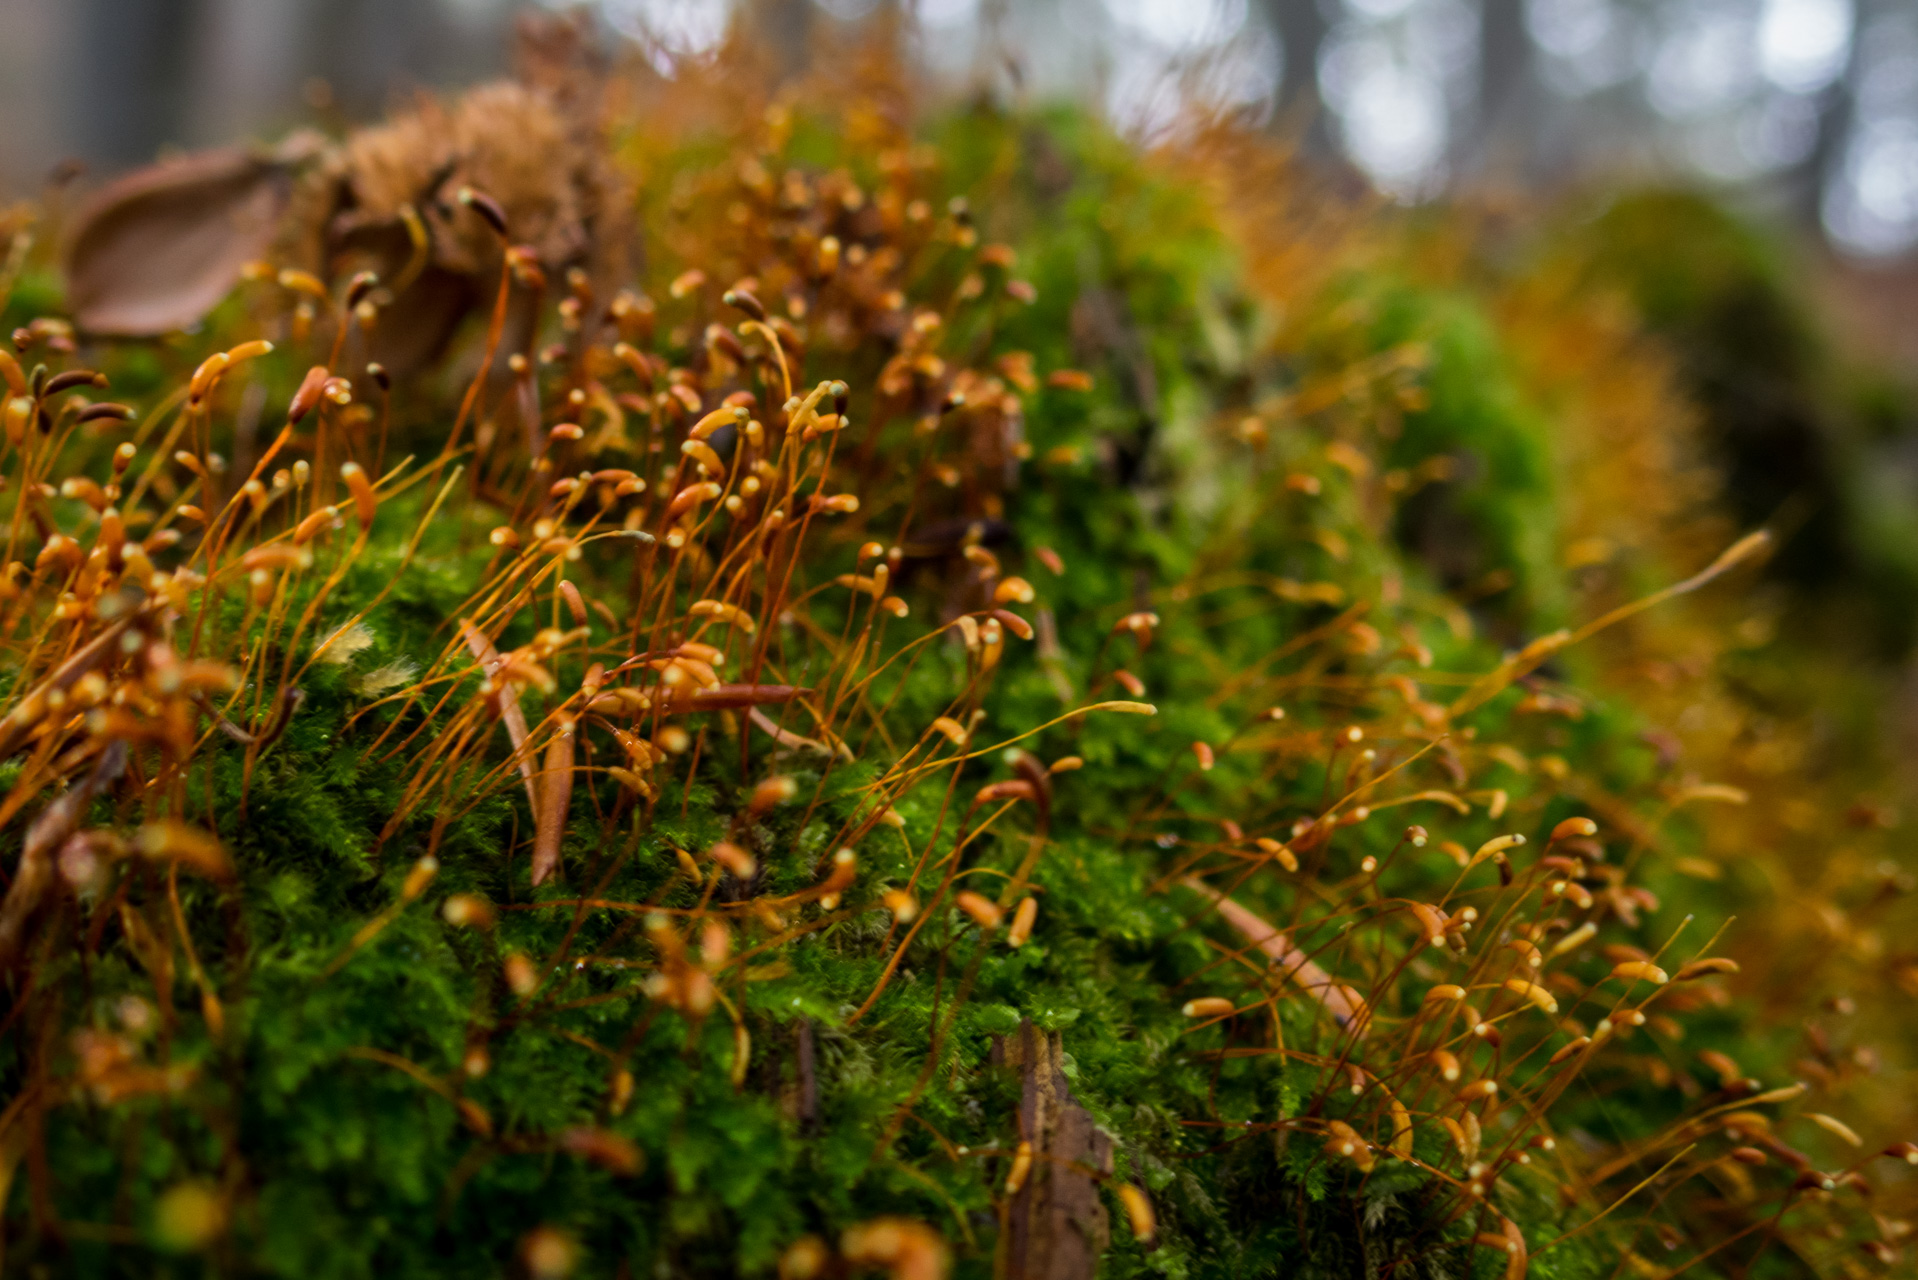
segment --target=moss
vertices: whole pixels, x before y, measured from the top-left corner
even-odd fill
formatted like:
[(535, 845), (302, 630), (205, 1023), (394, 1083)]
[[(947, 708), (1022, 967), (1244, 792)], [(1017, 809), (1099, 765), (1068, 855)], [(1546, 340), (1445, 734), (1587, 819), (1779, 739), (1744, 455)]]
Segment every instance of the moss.
[[(6, 1199), (7, 1268), (76, 1274), (482, 1275), (507, 1273), (532, 1234), (552, 1228), (578, 1243), (581, 1274), (768, 1275), (796, 1239), (891, 1215), (932, 1224), (966, 1276), (994, 1273), (1022, 1085), (990, 1055), (1025, 1022), (1062, 1036), (1070, 1093), (1114, 1144), (1099, 1190), (1118, 1225), (1101, 1271), (1112, 1276), (1494, 1275), (1508, 1255), (1473, 1243), (1508, 1218), (1533, 1248), (1580, 1227), (1650, 1170), (1628, 1158), (1583, 1189), (1573, 1181), (1622, 1150), (1658, 1151), (1707, 1106), (1661, 1065), (1671, 1032), (1623, 1033), (1565, 1071), (1545, 1060), (1618, 1011), (1608, 957), (1579, 944), (1562, 959), (1564, 1015), (1549, 1019), (1503, 984), (1521, 927), (1545, 944), (1589, 917), (1602, 944), (1664, 947), (1677, 911), (1632, 895), (1706, 840), (1676, 823), (1640, 867), (1647, 829), (1672, 801), (1633, 706), (1554, 669), (1524, 673), (1476, 709), (1446, 705), (1515, 645), (1571, 620), (1576, 604), (1558, 572), (1563, 464), (1484, 299), (1366, 262), (1300, 302), (1312, 320), (1280, 341), (1208, 196), (1078, 116), (966, 110), (926, 124), (941, 169), (903, 179), (803, 112), (784, 151), (709, 132), (651, 158), (652, 296), (664, 307), (689, 244), (740, 270), (780, 271), (800, 233), (768, 236), (707, 214), (745, 199), (718, 158), (857, 175), (875, 202), (920, 197), (946, 241), (873, 231), (873, 248), (910, 247), (909, 307), (941, 312), (948, 372), (909, 394), (882, 390), (906, 341), (884, 307), (808, 353), (805, 380), (845, 379), (854, 423), (811, 492), (858, 492), (857, 520), (813, 519), (790, 595), (749, 583), (772, 678), (811, 689), (813, 717), (768, 702), (792, 733), (834, 732), (847, 750), (780, 749), (738, 711), (687, 716), (691, 751), (662, 747), (645, 792), (608, 770), (639, 763), (571, 691), (639, 651), (655, 611), (683, 642), (699, 587), (659, 576), (660, 545), (586, 540), (576, 559), (499, 551), (484, 531), (505, 523), (527, 548), (580, 529), (580, 513), (516, 455), (475, 459), (475, 472), (519, 496), (500, 505), (438, 478), (383, 501), (363, 551), (341, 529), (266, 608), (237, 573), (207, 627), (264, 709), (260, 679), (369, 606), (373, 642), (348, 662), (305, 668), (299, 709), (265, 751), (208, 734), (169, 777), (177, 809), (100, 801), (99, 829), (180, 815), (216, 833), (235, 871), (224, 881), (125, 860), (109, 892), (49, 916), (0, 1069), (14, 1097), (47, 1087)], [(489, 614), (497, 647), (543, 665), (518, 684), (543, 772), (562, 705), (583, 724), (555, 882), (531, 883), (535, 814), (455, 620)], [(1709, 1211), (1691, 1191), (1602, 1221), (1531, 1262), (1539, 1277), (1611, 1275), (1643, 1230), (1669, 1216), (1693, 1253), (1713, 1246)], [(1371, 1034), (1354, 1036), (1214, 913), (1188, 873), (1269, 921), (1370, 1004)], [(911, 545), (951, 518), (999, 528), (985, 584), (958, 540), (890, 562), (909, 619), (885, 624), (837, 576), (871, 569), (867, 539)], [(1441, 843), (1472, 849), (1509, 832), (1532, 839), (1524, 855), (1476, 864), (1449, 903), (1485, 911), (1460, 960), (1430, 949), (1407, 904), (1445, 901), (1463, 874)], [(1675, 1000), (1676, 1027), (1775, 1081), (1789, 1050), (1744, 1009)], [(779, 427), (767, 363), (730, 381), (702, 343), (699, 297), (657, 337), (659, 351), (711, 400), (736, 386)], [(1037, 301), (965, 307), (962, 280), (981, 267), (945, 200), (965, 193), (981, 235), (1006, 240)], [(1031, 874), (1038, 924), (1016, 949), (939, 886), (948, 862), (987, 897)], [(215, 1186), (225, 1225), (195, 1254), (162, 1251), (161, 1204), (185, 1184)], [(1601, 816), (1584, 907), (1533, 856), (1563, 819)], [(1034, 594), (1001, 600), (1040, 629), (987, 664), (952, 619), (985, 625), (991, 585), (1018, 572)], [(1427, 990), (1468, 971), (1498, 1036), (1423, 1034)], [(1490, 1153), (1557, 1133), (1561, 1154), (1502, 1166), (1491, 1201), (1451, 1129), (1470, 1113)], [(1021, 351), (1040, 374), (1087, 369), (1016, 395), (1025, 460), (980, 426)], [(572, 621), (551, 582), (502, 612), (504, 593), (559, 570), (596, 604), (584, 643), (544, 641)], [(552, 370), (553, 387), (621, 377), (608, 334)], [(432, 458), (451, 414), (429, 399), (393, 450)], [(1157, 1235), (1132, 1239), (1115, 1192), (1129, 1182), (1150, 1195)], [(106, 1045), (171, 1074), (156, 1086), (82, 1060)], [(292, 655), (288, 628), (343, 554), (352, 559)], [(721, 874), (704, 855), (723, 837), (751, 846), (760, 875)], [(857, 851), (857, 877), (824, 904), (816, 889), (842, 839)], [(418, 668), (385, 702), (360, 691), (365, 673), (402, 658)], [(1060, 713), (1128, 693), (1121, 666), (1157, 715)], [(1001, 743), (1083, 767), (1045, 775), (1046, 800)], [(454, 894), (493, 904), (491, 928), (462, 927), (443, 912)], [(1520, 1101), (1466, 1108), (1452, 1089), (1483, 1076)], [(1379, 1154), (1370, 1172), (1327, 1142), (1349, 1123)], [(1467, 1061), (1467, 1080), (1443, 1082), (1428, 1054), (1444, 1038)], [(280, 353), (261, 366), (277, 404), (302, 361)], [(793, 800), (747, 814), (755, 785), (790, 778)], [(1412, 475), (1443, 457), (1452, 479), (1402, 502)], [(710, 973), (725, 1002), (702, 1007), (673, 983)], [(928, 725), (939, 715), (967, 720), (967, 759)], [(1181, 1009), (1208, 995), (1240, 1012), (1209, 1022)], [(937, 408), (960, 367), (979, 402)], [(1390, 1098), (1407, 1100), (1411, 1160), (1402, 1155)], [(909, 788), (900, 771), (935, 752), (943, 767)], [(1029, 788), (974, 806), (980, 787), (1020, 779)], [(1236, 432), (1247, 413), (1272, 419), (1262, 443)], [(916, 921), (881, 895), (913, 884)], [(663, 744), (657, 716), (618, 722)]]

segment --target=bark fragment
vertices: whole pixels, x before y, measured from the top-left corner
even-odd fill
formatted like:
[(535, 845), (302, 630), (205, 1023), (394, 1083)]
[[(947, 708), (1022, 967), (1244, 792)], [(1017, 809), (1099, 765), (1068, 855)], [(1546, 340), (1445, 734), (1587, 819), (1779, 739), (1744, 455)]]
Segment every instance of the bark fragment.
[(1099, 1192), (1099, 1176), (1112, 1171), (1112, 1140), (1097, 1128), (1091, 1115), (1072, 1097), (1063, 1069), (1062, 1036), (1040, 1031), (1027, 1019), (1011, 1037), (995, 1038), (990, 1061), (1017, 1070), (1021, 1083), (1019, 1138), (1032, 1143), (1033, 1163), (1025, 1184), (1013, 1197), (1002, 1241), (1003, 1274), (1013, 1280), (1091, 1280), (1109, 1240), (1109, 1217)]

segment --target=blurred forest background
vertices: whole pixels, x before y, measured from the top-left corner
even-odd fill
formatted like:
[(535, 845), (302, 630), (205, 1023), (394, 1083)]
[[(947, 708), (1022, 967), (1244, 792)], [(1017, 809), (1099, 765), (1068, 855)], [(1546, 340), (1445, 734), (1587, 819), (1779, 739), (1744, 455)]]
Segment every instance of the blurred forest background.
[[(955, 93), (1028, 101), (1067, 98), (1098, 105), (1117, 126), (1148, 141), (1165, 136), (1193, 100), (1240, 114), (1295, 142), (1334, 193), (1466, 213), (1479, 255), (1576, 227), (1599, 269), (1678, 354), (1736, 520), (1784, 535), (1771, 575), (1789, 592), (1802, 639), (1888, 667), (1918, 726), (1918, 7), (1909, 0), (903, 0), (913, 55)], [(168, 150), (373, 119), (418, 89), (465, 84), (507, 69), (515, 0), (0, 0), (0, 190), (24, 198), (71, 181), (84, 188)], [(861, 25), (884, 19), (901, 0), (597, 0), (595, 21), (662, 72), (718, 47), (737, 22), (790, 74), (826, 64)]]
[[(1837, 295), (1856, 341), (1908, 368), (1918, 368), (1918, 266), (1918, 7), (1905, 0), (907, 0), (925, 63), (959, 88), (1097, 100), (1120, 125), (1151, 135), (1193, 94), (1260, 116), (1317, 155), (1412, 203), (1461, 189), (1537, 194), (1595, 178), (1643, 182), (1681, 175), (1713, 188), (1738, 208), (1804, 237), (1822, 252), (1819, 285)], [(51, 174), (106, 175), (174, 146), (195, 147), (328, 116), (340, 122), (374, 117), (411, 88), (469, 82), (504, 66), (515, 0), (0, 0), (1, 191), (32, 195)], [(597, 0), (602, 23), (665, 60), (717, 46), (732, 18), (742, 15), (797, 68), (845, 26), (866, 21), (896, 0)]]
[[(1756, 210), (1805, 228), (1847, 255), (1885, 260), (1918, 245), (1918, 7), (1905, 0), (919, 0), (907, 4), (920, 22), (926, 62), (959, 84), (982, 79), (1019, 94), (1095, 96), (1119, 122), (1148, 132), (1168, 119), (1180, 94), (1194, 92), (1265, 115), (1405, 200), (1427, 199), (1461, 183), (1559, 184), (1585, 176), (1682, 172), (1723, 188)], [(328, 113), (370, 117), (411, 86), (464, 82), (503, 64), (514, 0), (0, 0), (0, 105), (10, 125), (0, 140), (0, 180), (19, 193), (67, 158), (108, 170), (150, 158), (163, 145), (202, 145)], [(762, 36), (787, 47), (796, 63), (838, 24), (861, 22), (892, 0), (599, 0), (605, 24), (663, 53), (687, 54), (715, 45), (742, 4)]]

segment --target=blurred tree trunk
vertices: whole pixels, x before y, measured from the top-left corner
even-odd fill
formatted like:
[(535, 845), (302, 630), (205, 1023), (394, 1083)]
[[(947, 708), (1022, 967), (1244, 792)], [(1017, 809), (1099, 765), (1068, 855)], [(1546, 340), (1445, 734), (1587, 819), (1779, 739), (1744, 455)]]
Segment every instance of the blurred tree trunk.
[(115, 168), (150, 160), (162, 144), (181, 142), (193, 77), (188, 75), (197, 5), (191, 0), (80, 0), (76, 5), (76, 66), (72, 81), (73, 134), (80, 154)]
[(1332, 139), (1319, 89), (1318, 61), (1330, 29), (1323, 0), (1263, 0), (1267, 17), (1281, 44), (1281, 71), (1277, 118), (1280, 128), (1295, 132), (1307, 153), (1326, 154), (1332, 150)]
[(753, 0), (749, 7), (749, 28), (771, 56), (781, 80), (802, 74), (807, 69), (815, 17), (812, 0)]
[(1857, 112), (1855, 88), (1864, 70), (1867, 29), (1882, 8), (1872, 0), (1854, 0), (1852, 32), (1843, 72), (1818, 95), (1816, 137), (1804, 161), (1785, 175), (1788, 214), (1813, 231), (1822, 227), (1822, 207), (1824, 195), (1841, 170)]
[(1482, 0), (1480, 10), (1479, 85), (1474, 118), (1460, 131), (1462, 167), (1466, 172), (1481, 172), (1488, 167), (1500, 167), (1514, 176), (1522, 176), (1531, 168), (1539, 121), (1534, 46), (1525, 21), (1525, 0)]

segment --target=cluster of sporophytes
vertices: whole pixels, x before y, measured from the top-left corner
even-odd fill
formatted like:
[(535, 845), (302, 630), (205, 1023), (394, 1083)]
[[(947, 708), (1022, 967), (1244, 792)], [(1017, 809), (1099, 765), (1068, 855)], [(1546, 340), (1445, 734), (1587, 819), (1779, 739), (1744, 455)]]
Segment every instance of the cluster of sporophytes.
[[(27, 225), (9, 269), (4, 554), (5, 1112), (0, 1112), (5, 1268), (54, 1273), (1017, 1275), (1841, 1274), (1896, 1261), (1917, 1147), (1863, 1139), (1836, 1114), (1861, 1061), (1837, 1049), (1810, 1083), (1737, 1000), (1720, 924), (1670, 906), (1671, 860), (1707, 837), (1667, 819), (1731, 788), (1667, 778), (1634, 710), (1568, 680), (1566, 662), (1693, 589), (1733, 590), (1766, 539), (1728, 539), (1664, 586), (1501, 651), (1476, 633), (1574, 611), (1539, 571), (1537, 506), (1486, 489), (1537, 487), (1523, 446), (1480, 422), (1473, 331), (1411, 285), (1376, 289), (1316, 262), (1281, 289), (1248, 275), (1218, 197), (1071, 116), (917, 115), (881, 62), (769, 101), (739, 63), (625, 87), (594, 127), (481, 134), (510, 157), (565, 137), (574, 209), (525, 165), (433, 159), (463, 105), (412, 115), (315, 163), (352, 197), (326, 229), (371, 268), (330, 273), (288, 233), (196, 334), (133, 350), (81, 342), (35, 275)], [(1445, 554), (1504, 546), (1524, 603), (1475, 617)], [(279, 171), (226, 161), (116, 198), (214, 179), (253, 198)], [(442, 396), (418, 326), (471, 312)], [(536, 76), (515, 119), (568, 118)], [(1471, 489), (1448, 442), (1492, 460), (1491, 482)], [(365, 173), (429, 175), (382, 204)], [(89, 258), (89, 307), (121, 298)], [(399, 380), (371, 356), (393, 350), (424, 368)], [(629, 219), (638, 253), (599, 244)]]

